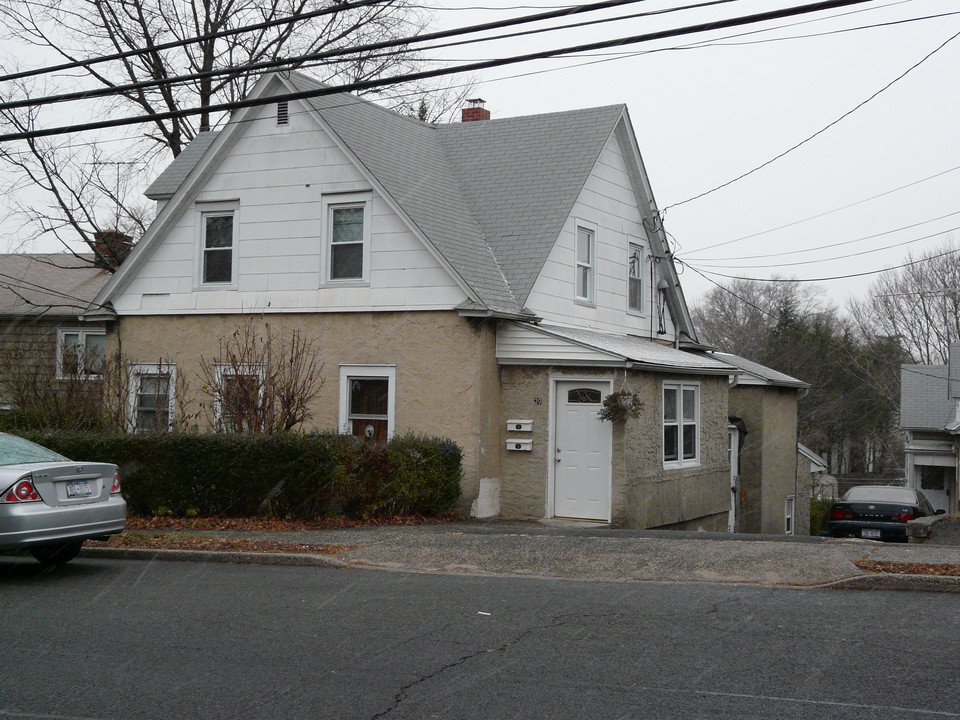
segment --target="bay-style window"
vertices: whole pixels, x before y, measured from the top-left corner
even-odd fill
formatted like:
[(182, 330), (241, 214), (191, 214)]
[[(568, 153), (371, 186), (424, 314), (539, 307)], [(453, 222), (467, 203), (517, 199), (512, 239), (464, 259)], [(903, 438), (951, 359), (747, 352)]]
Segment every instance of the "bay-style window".
[(324, 199), (326, 250), (324, 280), (333, 283), (346, 283), (367, 282), (369, 278), (370, 250), (370, 194), (351, 193), (342, 195), (334, 195)]
[(675, 468), (699, 463), (699, 384), (663, 383), (663, 459), (665, 465)]
[(340, 370), (340, 420), (341, 432), (359, 437), (371, 442), (380, 443), (385, 442), (394, 434), (395, 381), (395, 366), (385, 365), (341, 365)]
[(576, 228), (576, 300), (583, 302), (591, 303), (595, 301), (596, 229), (579, 223)]
[(105, 355), (105, 331), (101, 329), (96, 330), (60, 328), (57, 333), (57, 353), (56, 360), (57, 377), (61, 379), (74, 377), (87, 378), (95, 378), (100, 376)]

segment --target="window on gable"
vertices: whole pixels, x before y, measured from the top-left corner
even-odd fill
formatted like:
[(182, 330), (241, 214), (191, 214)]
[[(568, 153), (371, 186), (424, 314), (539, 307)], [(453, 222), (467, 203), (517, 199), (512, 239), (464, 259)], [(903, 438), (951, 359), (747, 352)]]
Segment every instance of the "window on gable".
[(643, 257), (643, 250), (641, 246), (634, 243), (629, 243), (628, 272), (628, 309), (637, 312), (642, 312), (643, 308), (643, 270), (644, 266)]
[(595, 231), (578, 225), (576, 240), (576, 299), (593, 302), (595, 281), (595, 259), (596, 255), (595, 242)]
[(203, 213), (202, 218), (202, 283), (207, 284), (233, 283), (234, 249), (234, 216), (232, 212), (219, 212), (217, 213)]
[(57, 378), (79, 377), (90, 378), (97, 377), (101, 374), (105, 353), (105, 334), (104, 330), (60, 329), (58, 333), (57, 358)]
[(663, 453), (664, 463), (679, 466), (697, 464), (699, 459), (699, 386), (690, 384), (663, 384), (663, 426), (664, 430)]
[(395, 378), (395, 368), (391, 366), (341, 366), (340, 379), (340, 414), (342, 431), (375, 443), (385, 442), (393, 435)]
[(175, 366), (158, 364), (156, 365), (140, 365), (131, 367), (131, 400), (133, 408), (132, 420), (136, 432), (158, 431), (168, 431), (172, 428), (175, 378)]
[(364, 204), (345, 206), (330, 206), (330, 265), (329, 276), (331, 280), (362, 279), (364, 272), (363, 262), (364, 258)]

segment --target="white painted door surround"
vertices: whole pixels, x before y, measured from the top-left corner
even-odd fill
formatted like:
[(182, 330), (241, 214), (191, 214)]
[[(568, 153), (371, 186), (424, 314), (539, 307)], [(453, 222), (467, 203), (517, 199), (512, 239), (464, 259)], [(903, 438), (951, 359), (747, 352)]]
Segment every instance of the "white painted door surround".
[(611, 391), (610, 381), (601, 380), (574, 380), (564, 379), (555, 381), (554, 406), (555, 411), (553, 473), (553, 516), (560, 517), (609, 521), (611, 517), (612, 441), (612, 426), (610, 422), (602, 422), (597, 419), (603, 397)]

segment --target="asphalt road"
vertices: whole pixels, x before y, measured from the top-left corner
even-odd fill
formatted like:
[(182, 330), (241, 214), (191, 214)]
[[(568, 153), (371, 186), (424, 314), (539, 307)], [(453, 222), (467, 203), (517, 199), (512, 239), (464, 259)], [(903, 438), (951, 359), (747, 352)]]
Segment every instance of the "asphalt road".
[(285, 718), (735, 718), (837, 719), (960, 718), (960, 632), (955, 594), (782, 589), (732, 585), (527, 579), (272, 566), (82, 559), (60, 569), (43, 570), (31, 560), (0, 556), (0, 718)]

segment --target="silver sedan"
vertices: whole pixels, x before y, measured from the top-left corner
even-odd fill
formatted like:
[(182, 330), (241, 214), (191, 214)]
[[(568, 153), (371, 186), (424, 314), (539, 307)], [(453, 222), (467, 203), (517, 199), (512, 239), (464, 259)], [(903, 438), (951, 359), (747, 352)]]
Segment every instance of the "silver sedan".
[(12, 435), (0, 433), (0, 551), (28, 551), (43, 564), (58, 564), (67, 562), (75, 557), (86, 539), (101, 538), (124, 531), (126, 519), (126, 504), (121, 495), (118, 471), (116, 465), (104, 463), (74, 462), (44, 447)]

